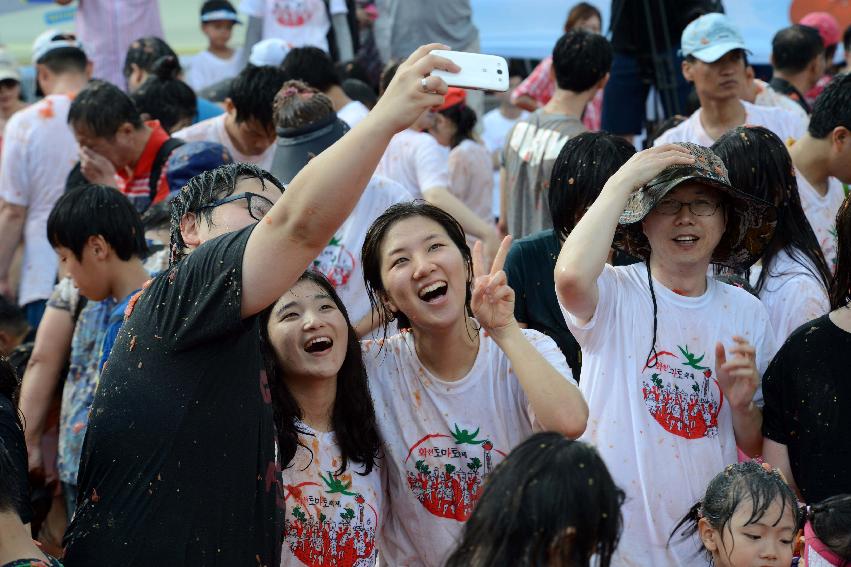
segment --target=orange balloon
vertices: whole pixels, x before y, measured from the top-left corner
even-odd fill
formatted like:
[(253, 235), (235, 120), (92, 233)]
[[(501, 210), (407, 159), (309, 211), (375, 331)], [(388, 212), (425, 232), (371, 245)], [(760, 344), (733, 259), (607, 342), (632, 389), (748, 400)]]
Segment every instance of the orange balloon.
[(851, 22), (851, 0), (792, 0), (790, 7), (790, 21), (796, 23), (809, 13), (819, 11), (828, 13), (834, 16), (839, 23), (841, 33)]

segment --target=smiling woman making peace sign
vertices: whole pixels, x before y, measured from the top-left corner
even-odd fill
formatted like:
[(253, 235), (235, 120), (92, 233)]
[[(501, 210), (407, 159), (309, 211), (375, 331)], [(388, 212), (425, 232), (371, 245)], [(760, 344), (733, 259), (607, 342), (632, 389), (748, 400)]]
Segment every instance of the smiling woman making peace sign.
[(574, 438), (584, 431), (588, 410), (560, 350), (551, 339), (535, 331), (521, 330), (514, 318), (514, 292), (508, 286), (502, 267), (511, 241), (505, 238), (489, 271), (485, 267), (479, 247), (474, 262), (461, 227), (449, 214), (422, 201), (391, 206), (368, 230), (362, 254), (363, 269), (370, 298), (381, 315), (384, 327), (395, 319), (402, 333), (382, 340), (364, 342), (364, 356), (380, 434), (383, 440), (390, 506), (379, 539), (380, 552), (390, 565), (440, 565), (448, 557), (479, 494), (483, 479), (506, 454), (536, 429), (550, 429)]

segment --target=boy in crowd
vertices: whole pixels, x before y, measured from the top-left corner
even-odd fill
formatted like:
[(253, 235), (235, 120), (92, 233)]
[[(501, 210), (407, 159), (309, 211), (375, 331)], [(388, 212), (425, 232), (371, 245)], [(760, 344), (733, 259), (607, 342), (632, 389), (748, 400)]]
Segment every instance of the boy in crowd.
[[(737, 461), (737, 447), (752, 457), (762, 452), (759, 379), (776, 350), (768, 313), (759, 300), (743, 290), (706, 277), (711, 262), (741, 273), (760, 257), (777, 224), (771, 206), (731, 187), (723, 162), (708, 149), (689, 143), (660, 146), (636, 154), (605, 183), (600, 195), (567, 237), (556, 265), (556, 289), (567, 325), (583, 351), (580, 387), (590, 408), (589, 426), (582, 439), (595, 445), (607, 463), (617, 485), (625, 489), (624, 528), (614, 564), (691, 566), (699, 550), (696, 539), (667, 541), (677, 523), (700, 497), (714, 473)], [(613, 237), (616, 248), (644, 261), (630, 266), (614, 267), (606, 264)]]
[(814, 87), (825, 71), (824, 47), (818, 31), (813, 28), (798, 24), (780, 30), (773, 38), (771, 60), (773, 68), (773, 75), (769, 84), (777, 92), (796, 102), (808, 115), (811, 111), (810, 107), (803, 95)]
[(92, 81), (88, 87), (79, 93), (72, 103), (68, 116), (68, 121), (80, 146), (80, 172), (89, 183), (117, 187), (130, 201), (140, 214), (150, 206), (165, 199), (169, 192), (166, 174), (165, 162), (172, 151), (183, 142), (171, 138), (157, 120), (144, 122), (130, 97), (116, 86), (103, 81)]
[(766, 127), (788, 143), (802, 137), (806, 122), (794, 114), (781, 108), (758, 106), (739, 99), (748, 82), (747, 71), (746, 45), (740, 33), (725, 14), (711, 13), (700, 17), (690, 23), (683, 32), (681, 42), (683, 55), (682, 72), (687, 81), (692, 82), (701, 106), (685, 121), (656, 138), (654, 146), (675, 142), (689, 142), (708, 147), (728, 129), (747, 123)]
[(200, 17), (202, 33), (208, 38), (208, 48), (194, 56), (187, 62), (186, 83), (197, 92), (223, 79), (237, 75), (240, 69), (241, 52), (228, 46), (234, 25), (241, 23), (233, 6), (228, 0), (208, 0), (202, 5)]
[(482, 130), (481, 135), (482, 141), (492, 155), (494, 172), (493, 177), (493, 202), (492, 213), (494, 218), (499, 218), (500, 198), (499, 179), (500, 159), (508, 134), (519, 119), (527, 117), (527, 113), (511, 101), (514, 89), (521, 83), (522, 77), (513, 74), (509, 79), (509, 90), (503, 93), (497, 92), (493, 93), (494, 98), (498, 101), (499, 105), (485, 114), (482, 119)]
[(205, 120), (176, 132), (174, 137), (187, 141), (203, 141), (219, 143), (226, 147), (236, 162), (253, 163), (266, 170), (270, 168), (274, 153), (275, 132), (272, 106), (276, 94), (285, 80), (286, 75), (277, 67), (248, 65), (237, 76), (231, 84), (229, 95), (224, 102), (226, 112), (222, 115)]
[(329, 55), (324, 51), (316, 47), (302, 47), (292, 49), (285, 58), (281, 67), (287, 78), (301, 80), (325, 94), (332, 101), (337, 117), (345, 122), (349, 127), (353, 127), (368, 114), (369, 110), (363, 103), (351, 99), (344, 91), (339, 76)]
[[(429, 108), (441, 104), (447, 84), (430, 74), (436, 68), (456, 73), (459, 67), (428, 52), (447, 47), (434, 43), (420, 48), (403, 65), (382, 99), (362, 123), (309, 162), (289, 184), (285, 196), (278, 181), (252, 164), (230, 164), (193, 178), (174, 199), (172, 213), (172, 266), (153, 280), (131, 308), (102, 375), (94, 401), (78, 477), (80, 492), (76, 513), (66, 535), (66, 567), (107, 565), (116, 557), (137, 564), (279, 565), (282, 542), (284, 498), (279, 485), (272, 401), (261, 358), (257, 314), (278, 300), (328, 244), (330, 238), (353, 210), (391, 138)], [(211, 486), (228, 487), (211, 497)]]
[(150, 277), (141, 260), (148, 254), (144, 227), (139, 214), (125, 196), (104, 185), (79, 186), (64, 194), (57, 202), (48, 219), (47, 229), (48, 237), (62, 264), (82, 296), (95, 303), (111, 297), (117, 303), (110, 316), (101, 351), (101, 361), (106, 361), (122, 321), (124, 311), (132, 297)]
[[(65, 180), (77, 160), (78, 146), (66, 121), (74, 95), (86, 85), (91, 70), (81, 44), (73, 36), (49, 29), (34, 41), (32, 60), (36, 68), (37, 82), (46, 96), (39, 102), (15, 114), (6, 125), (1, 160), (4, 166), (0, 171), (0, 294), (17, 301), (24, 308), (30, 327), (37, 327), (56, 278), (57, 262), (46, 237), (45, 226), (50, 210), (63, 191)], [(10, 285), (10, 270), (15, 251), (22, 242), (24, 247), (21, 281), (17, 290)]]
[(586, 130), (581, 120), (583, 110), (599, 89), (605, 86), (611, 66), (613, 54), (610, 44), (603, 36), (579, 30), (571, 30), (563, 35), (555, 45), (552, 55), (556, 89), (548, 103), (517, 123), (509, 133), (503, 153), (500, 175), (500, 226), (516, 239), (552, 227), (547, 194), (553, 164), (566, 140)]
[(835, 219), (845, 195), (842, 184), (851, 184), (851, 74), (843, 74), (835, 77), (824, 90), (814, 105), (807, 133), (796, 142), (789, 150), (795, 167), (798, 187), (803, 208), (820, 244), (829, 266), (835, 270), (836, 256), (836, 242)]

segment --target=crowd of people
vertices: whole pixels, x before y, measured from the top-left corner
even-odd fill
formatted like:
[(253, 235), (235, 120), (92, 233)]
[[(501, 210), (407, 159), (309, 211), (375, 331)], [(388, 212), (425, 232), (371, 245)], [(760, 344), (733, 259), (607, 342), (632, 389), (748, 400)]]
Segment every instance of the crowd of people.
[[(571, 7), (553, 51), (527, 77), (512, 63), (509, 91), (490, 94), (449, 86), (431, 71), (460, 69), (433, 49), (479, 50), (469, 1), (403, 2), (397, 0), (265, 1), (204, 1), (198, 22), (210, 45), (201, 53), (182, 58), (164, 41), (156, 2), (84, 1), (78, 8), (77, 34), (47, 29), (32, 44), (39, 99), (26, 102), (17, 64), (0, 57), (0, 561), (2, 567), (125, 565), (388, 566), (843, 566), (851, 563), (851, 397), (844, 351), (851, 343), (851, 34), (828, 12), (814, 12), (774, 34), (769, 77), (749, 64), (747, 41), (717, 0), (683, 0), (651, 13), (626, 0), (612, 0), (611, 40), (604, 37), (601, 12), (585, 1)], [(648, 123), (644, 99), (655, 86), (666, 119)], [(244, 25), (244, 44), (230, 45), (238, 25)], [(841, 42), (846, 63), (834, 63)]]

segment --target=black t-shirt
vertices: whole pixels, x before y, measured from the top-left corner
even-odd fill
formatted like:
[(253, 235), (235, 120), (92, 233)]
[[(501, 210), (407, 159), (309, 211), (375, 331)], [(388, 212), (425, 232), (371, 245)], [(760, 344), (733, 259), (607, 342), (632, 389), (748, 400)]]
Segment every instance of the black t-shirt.
[(555, 265), (561, 248), (561, 244), (553, 229), (548, 229), (515, 241), (507, 255), (504, 268), (511, 288), (515, 291), (515, 317), (517, 321), (552, 338), (558, 344), (575, 376), (579, 377), (581, 358), (579, 345), (568, 329), (559, 305), (555, 289), (554, 274)]
[(0, 394), (0, 438), (5, 446), (5, 450), (9, 452), (13, 468), (10, 472), (14, 477), (18, 495), (17, 510), (22, 522), (26, 524), (32, 521), (33, 513), (30, 501), (30, 490), (28, 476), (28, 458), (24, 435), (19, 425), (16, 415), (16, 409), (5, 395)]
[(817, 502), (834, 495), (851, 492), (851, 402), (851, 378), (848, 355), (851, 350), (851, 334), (837, 327), (826, 315), (799, 327), (787, 340), (768, 367), (763, 380), (764, 401), (763, 433), (766, 438), (787, 446), (794, 479), (806, 502)]
[(672, 48), (677, 48), (680, 44), (682, 32), (695, 15), (703, 12), (722, 11), (719, 0), (650, 0), (645, 7), (645, 1), (629, 0), (612, 0), (611, 19), (612, 45), (614, 50), (639, 55), (648, 55), (652, 53), (647, 15), (649, 9), (653, 34), (656, 44), (657, 52), (663, 52), (663, 17), (666, 24)]
[(261, 362), (258, 317), (241, 320), (242, 260), (252, 226), (207, 242), (168, 271), (155, 278), (136, 303), (123, 326), (99, 382), (84, 443), (78, 479), (79, 493), (76, 513), (66, 535), (67, 552), (64, 561), (68, 566), (112, 565), (120, 557), (120, 564), (163, 567), (169, 565), (278, 566), (283, 534), (283, 504), (276, 461), (271, 396)]

